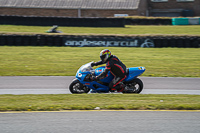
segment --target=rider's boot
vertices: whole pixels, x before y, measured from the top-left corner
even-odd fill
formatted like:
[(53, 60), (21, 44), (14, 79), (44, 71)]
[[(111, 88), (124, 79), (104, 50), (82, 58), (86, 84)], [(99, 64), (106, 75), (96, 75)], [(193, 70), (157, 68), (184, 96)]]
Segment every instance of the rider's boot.
[(123, 92), (126, 86), (124, 83), (120, 83), (116, 86), (117, 92)]
[(133, 90), (126, 85), (122, 83), (120, 83), (118, 87), (117, 85), (118, 88), (117, 89), (118, 92), (125, 92), (129, 93)]

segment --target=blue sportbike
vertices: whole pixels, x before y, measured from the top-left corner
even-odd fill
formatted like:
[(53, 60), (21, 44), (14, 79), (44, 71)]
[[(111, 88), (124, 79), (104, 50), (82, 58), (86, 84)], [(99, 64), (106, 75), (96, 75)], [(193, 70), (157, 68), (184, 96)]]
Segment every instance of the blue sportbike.
[[(75, 94), (86, 93), (90, 92), (93, 93), (107, 93), (118, 92), (116, 91), (110, 90), (109, 85), (109, 84), (114, 78), (114, 76), (110, 73), (112, 72), (108, 72), (107, 77), (98, 81), (91, 81), (91, 76), (97, 76), (104, 71), (105, 67), (106, 66), (99, 67), (95, 69), (94, 70), (91, 66), (91, 62), (84, 65), (79, 68), (76, 74), (76, 79), (73, 80), (69, 87), (71, 93)], [(123, 93), (139, 93), (142, 91), (143, 87), (143, 82), (138, 78), (137, 77), (144, 73), (145, 69), (144, 67), (130, 67), (132, 68), (127, 68), (127, 78), (123, 81), (122, 82), (127, 86), (128, 90), (124, 90)]]

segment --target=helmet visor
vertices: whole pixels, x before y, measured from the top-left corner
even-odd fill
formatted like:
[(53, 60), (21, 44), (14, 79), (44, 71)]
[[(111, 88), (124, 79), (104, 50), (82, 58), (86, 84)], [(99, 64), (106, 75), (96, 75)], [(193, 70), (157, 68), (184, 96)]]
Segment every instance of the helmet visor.
[(106, 61), (106, 53), (105, 55), (101, 55), (100, 58), (103, 63), (107, 62)]

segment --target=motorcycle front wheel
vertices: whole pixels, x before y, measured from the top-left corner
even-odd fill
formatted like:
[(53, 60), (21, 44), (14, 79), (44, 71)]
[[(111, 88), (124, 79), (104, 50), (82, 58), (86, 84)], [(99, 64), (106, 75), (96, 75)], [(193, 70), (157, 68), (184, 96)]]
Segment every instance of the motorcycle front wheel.
[(89, 88), (82, 84), (80, 82), (78, 79), (74, 79), (71, 84), (70, 83), (69, 89), (72, 94), (78, 94), (87, 93), (91, 90)]
[(133, 80), (126, 83), (126, 85), (131, 89), (122, 93), (135, 93), (139, 94), (143, 89), (143, 82), (138, 78), (134, 79)]

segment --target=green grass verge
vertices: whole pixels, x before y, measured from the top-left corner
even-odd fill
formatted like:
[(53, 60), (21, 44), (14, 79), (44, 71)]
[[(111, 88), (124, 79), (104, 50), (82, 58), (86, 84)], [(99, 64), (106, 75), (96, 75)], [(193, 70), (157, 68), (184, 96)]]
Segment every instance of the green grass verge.
[[(60, 30), (64, 33), (62, 34), (99, 34), (121, 34), (125, 35), (136, 34), (160, 34), (164, 35), (168, 34), (183, 35), (200, 35), (200, 25), (179, 26), (145, 26), (141, 25), (137, 26), (126, 25), (125, 28), (108, 28), (110, 27), (105, 28), (85, 27), (65, 27), (59, 26), (58, 30)], [(7, 34), (12, 33), (31, 34), (35, 34), (46, 33), (44, 32), (51, 28), (50, 26), (25, 26), (7, 25), (0, 25), (0, 34), (4, 34), (3, 33)]]
[(64, 94), (58, 94), (56, 95), (0, 95), (0, 111), (50, 111), (73, 110), (93, 110), (97, 107), (100, 107), (100, 109), (107, 110), (107, 109), (112, 110), (200, 110), (200, 95), (155, 95), (121, 94), (82, 94), (78, 95)]
[[(76, 72), (80, 66), (87, 63), (91, 61), (96, 61), (100, 60), (99, 56), (99, 52), (106, 47), (18, 47), (0, 46), (0, 76), (74, 76)], [(166, 77), (200, 77), (200, 49), (192, 48), (131, 48), (107, 47), (111, 50), (112, 54), (117, 55), (128, 67), (132, 67), (143, 66), (147, 68), (143, 76)]]

